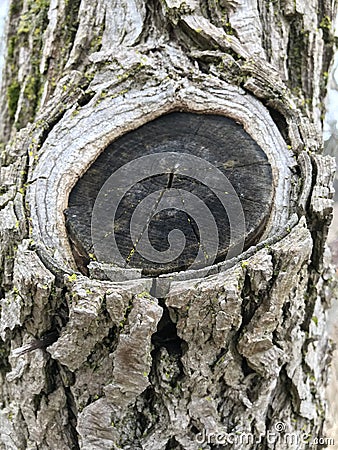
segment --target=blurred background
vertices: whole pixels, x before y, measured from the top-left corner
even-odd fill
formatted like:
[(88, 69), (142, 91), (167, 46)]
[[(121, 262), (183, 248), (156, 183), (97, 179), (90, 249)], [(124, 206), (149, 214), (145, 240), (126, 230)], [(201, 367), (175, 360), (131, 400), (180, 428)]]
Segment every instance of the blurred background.
[(3, 35), (4, 37), (5, 18), (6, 20), (9, 4), (9, 0), (0, 0), (0, 81), (1, 83), (1, 78), (3, 65), (4, 61), (4, 44), (5, 44)]

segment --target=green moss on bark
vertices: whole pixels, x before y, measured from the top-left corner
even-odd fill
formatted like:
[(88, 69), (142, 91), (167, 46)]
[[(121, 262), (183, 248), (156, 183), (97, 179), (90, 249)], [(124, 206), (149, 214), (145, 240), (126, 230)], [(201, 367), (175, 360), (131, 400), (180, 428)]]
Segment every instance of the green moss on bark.
[(12, 17), (19, 14), (22, 9), (23, 5), (23, 0), (12, 0), (10, 4), (10, 17)]
[[(50, 0), (29, 0), (24, 11), (22, 10), (23, 6), (22, 1), (13, 1), (10, 10), (10, 18), (11, 28), (7, 46), (7, 80), (14, 80), (9, 86), (7, 90), (7, 100), (9, 120), (14, 124), (17, 129), (24, 127), (28, 121), (33, 121), (38, 107), (42, 91), (41, 86), (44, 81), (39, 69), (44, 43), (43, 38), (44, 32), (48, 24), (48, 13)], [(19, 55), (21, 48), (25, 48), (30, 56), (30, 60), (26, 71), (21, 78), (18, 77)], [(21, 95), (21, 99), (18, 111), (18, 101)]]
[(17, 108), (19, 98), (20, 94), (20, 85), (18, 81), (14, 80), (9, 86), (7, 92), (7, 98), (9, 114), (11, 120), (14, 120)]

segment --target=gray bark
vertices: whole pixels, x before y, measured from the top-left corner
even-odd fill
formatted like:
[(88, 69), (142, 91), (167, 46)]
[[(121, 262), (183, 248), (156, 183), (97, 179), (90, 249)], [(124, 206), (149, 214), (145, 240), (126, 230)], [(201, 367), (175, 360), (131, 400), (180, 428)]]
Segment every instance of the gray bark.
[[(320, 137), (324, 77), (332, 52), (332, 4), (323, 0), (271, 2), (239, 1), (122, 0), (118, 1), (12, 0), (7, 41), (7, 61), (2, 92), (2, 132), (0, 216), (0, 390), (1, 394), (0, 449), (205, 449), (232, 448), (251, 449), (320, 448), (313, 440), (322, 436), (325, 413), (324, 391), (331, 352), (324, 317), (335, 285), (325, 242), (332, 212), (333, 158), (321, 156), (322, 142)], [(273, 168), (275, 193), (270, 220), (261, 241), (236, 258), (214, 265), (210, 270), (181, 272), (156, 280), (131, 276), (129, 281), (104, 281), (79, 274), (70, 248), (63, 215), (71, 189), (104, 148), (116, 138), (165, 113), (175, 110), (220, 114), (237, 120), (266, 153)], [(215, 433), (251, 433), (255, 440), (262, 436), (262, 443), (197, 443), (196, 436)], [(55, 343), (24, 354), (25, 346), (40, 345), (34, 341), (52, 333)], [(297, 435), (301, 441), (286, 444), (285, 432)], [(285, 425), (279, 434), (275, 427), (280, 421)]]

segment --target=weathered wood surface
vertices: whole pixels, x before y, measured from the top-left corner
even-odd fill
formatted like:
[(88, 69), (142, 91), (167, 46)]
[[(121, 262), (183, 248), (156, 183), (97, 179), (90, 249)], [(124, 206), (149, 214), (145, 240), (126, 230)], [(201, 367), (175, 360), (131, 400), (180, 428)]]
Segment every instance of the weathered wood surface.
[[(2, 139), (6, 145), (1, 153), (0, 240), (1, 284), (0, 449), (40, 449), (217, 449), (217, 444), (196, 444), (197, 433), (251, 432), (256, 439), (263, 434), (263, 444), (228, 444), (222, 448), (261, 449), (286, 449), (283, 433), (277, 434), (275, 443), (267, 441), (267, 432), (275, 432), (275, 423), (283, 421), (287, 431), (313, 438), (321, 435), (325, 412), (324, 388), (330, 351), (325, 329), (325, 312), (334, 285), (325, 250), (327, 230), (331, 219), (333, 160), (320, 156), (321, 140), (318, 133), (324, 85), (321, 81), (332, 53), (332, 3), (316, 0), (308, 2), (229, 2), (165, 0), (161, 2), (136, 0), (106, 1), (12, 1), (6, 74), (2, 95)], [(67, 235), (63, 211), (67, 208), (70, 191), (99, 155), (115, 139), (172, 110), (224, 115), (239, 122), (265, 153), (272, 168), (275, 194), (269, 221), (258, 245), (236, 259), (215, 266), (210, 277), (203, 278), (201, 272), (163, 276), (165, 289), (156, 291), (152, 278), (139, 278), (136, 270), (122, 283), (89, 278), (77, 272)], [(18, 356), (32, 340), (56, 332), (55, 344)], [(301, 441), (295, 448), (307, 449), (310, 443)]]
[[(271, 167), (265, 154), (240, 125), (225, 117), (212, 115), (200, 115), (188, 113), (171, 113), (155, 120), (113, 142), (98, 158), (76, 184), (69, 197), (69, 205), (66, 211), (66, 227), (76, 247), (85, 250), (83, 265), (90, 260), (89, 254), (101, 262), (112, 263), (114, 259), (110, 245), (112, 233), (123, 258), (123, 267), (141, 268), (144, 275), (175, 272), (190, 267), (197, 258), (200, 247), (204, 253), (195, 265), (202, 267), (218, 262), (226, 257), (232, 238), (231, 233), (238, 235), (237, 240), (243, 242), (239, 252), (258, 242), (269, 218), (274, 193)], [(146, 229), (151, 244), (159, 253), (168, 250), (168, 234), (175, 229), (182, 230), (186, 240), (183, 250), (177, 257), (165, 262), (148, 260), (138, 252)], [(165, 173), (158, 173), (159, 168), (151, 157), (146, 165), (146, 179), (140, 179), (140, 157), (161, 153)], [(110, 188), (106, 183), (113, 174), (127, 164), (126, 176), (122, 176), (122, 186), (112, 182)], [(159, 204), (170, 191), (180, 191), (168, 208), (159, 210)], [(133, 215), (136, 208), (140, 208), (142, 216), (136, 226), (136, 241), (132, 240), (131, 232)], [(210, 167), (204, 167), (199, 159), (187, 158), (185, 165), (179, 157), (181, 153), (195, 156), (210, 163)], [(235, 210), (235, 217), (228, 217), (226, 205), (235, 203), (234, 195), (240, 210)], [(117, 197), (119, 203), (113, 215), (114, 200), (109, 193), (111, 189), (122, 192)], [(213, 218), (210, 224), (206, 222), (207, 210), (200, 209), (196, 197), (208, 208)], [(190, 204), (186, 205), (184, 199), (188, 192), (192, 194)], [(168, 153), (177, 153), (177, 158), (169, 162)], [(91, 219), (95, 210), (95, 224)], [(132, 181), (130, 176), (135, 176), (137, 181)]]

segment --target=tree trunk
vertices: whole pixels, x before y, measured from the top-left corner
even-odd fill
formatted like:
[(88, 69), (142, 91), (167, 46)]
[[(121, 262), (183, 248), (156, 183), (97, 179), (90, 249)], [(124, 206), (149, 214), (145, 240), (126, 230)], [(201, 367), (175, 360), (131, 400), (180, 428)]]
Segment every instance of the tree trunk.
[[(325, 416), (324, 392), (331, 349), (326, 335), (325, 316), (334, 283), (325, 240), (331, 220), (334, 160), (322, 155), (321, 127), (325, 81), (333, 45), (331, 3), (324, 0), (298, 1), (239, 1), (121, 0), (117, 1), (67, 0), (12, 0), (7, 37), (7, 59), (1, 96), (2, 132), (0, 219), (1, 302), (0, 381), (1, 397), (0, 448), (7, 449), (231, 449), (319, 449)], [(174, 111), (227, 116), (262, 150), (271, 168), (273, 189), (268, 219), (253, 242), (247, 240), (242, 252), (200, 269), (145, 276), (137, 269), (106, 267), (97, 260), (83, 266), (83, 256), (66, 225), (64, 211), (80, 179), (109, 145), (141, 126)], [(251, 202), (260, 201), (253, 185)], [(246, 156), (244, 143), (240, 148)]]

